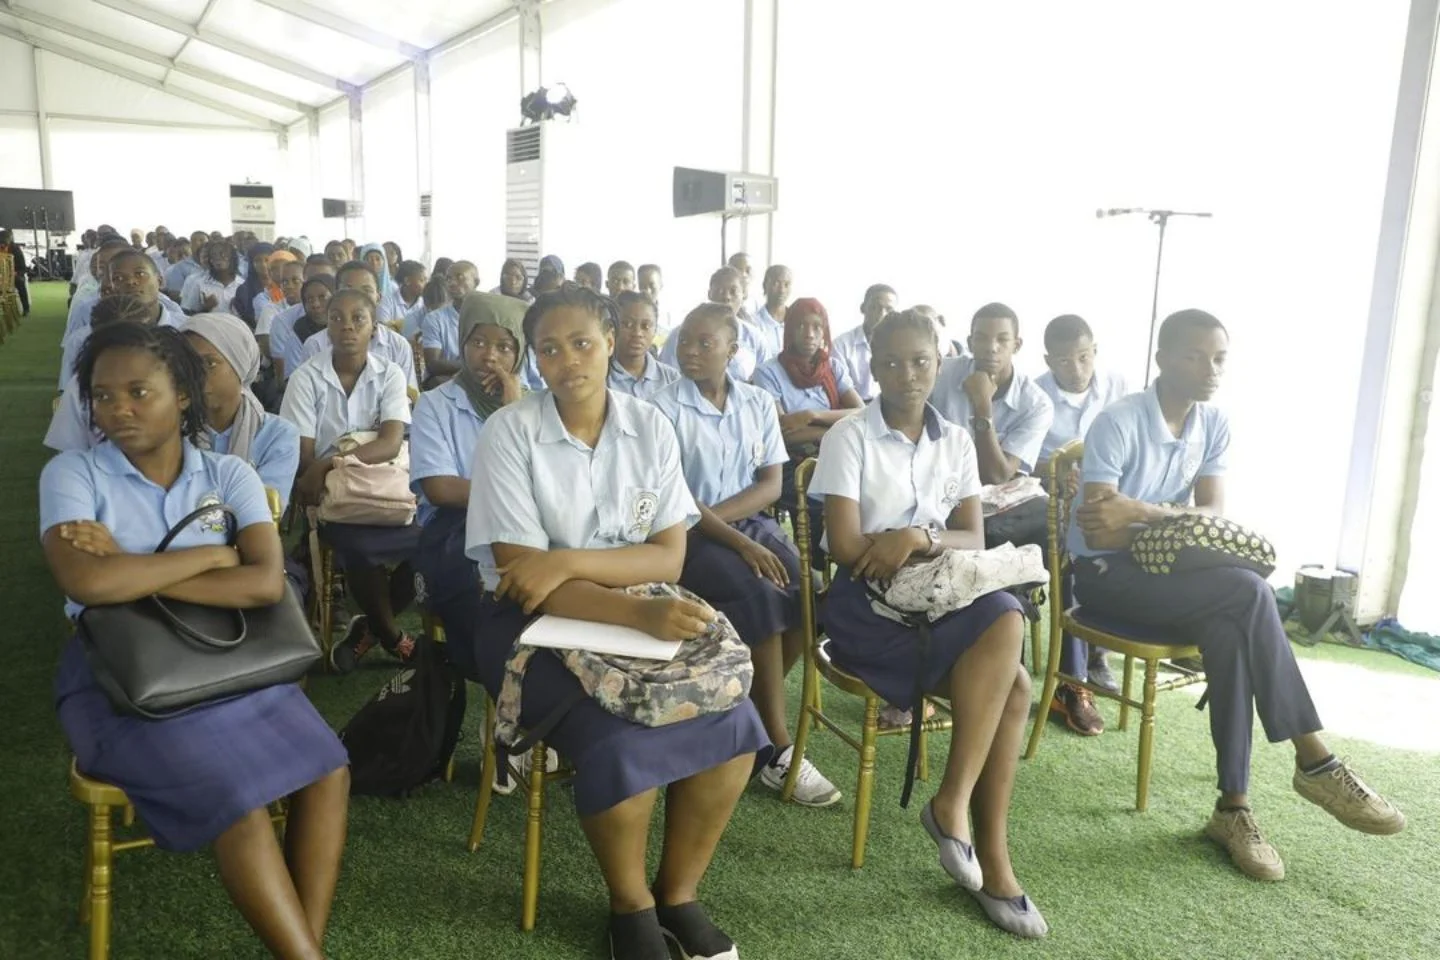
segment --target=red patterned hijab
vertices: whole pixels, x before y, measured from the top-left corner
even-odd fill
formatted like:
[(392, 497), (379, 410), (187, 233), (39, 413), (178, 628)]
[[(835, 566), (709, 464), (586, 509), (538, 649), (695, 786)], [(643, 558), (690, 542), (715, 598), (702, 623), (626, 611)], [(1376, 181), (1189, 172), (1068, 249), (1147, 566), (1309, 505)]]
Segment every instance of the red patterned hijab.
[[(803, 389), (819, 386), (824, 389), (830, 409), (839, 409), (840, 403), (839, 391), (830, 362), (832, 339), (827, 311), (816, 298), (799, 298), (786, 309), (784, 324), (785, 345), (779, 360), (793, 384)], [(791, 350), (792, 334), (800, 319), (807, 316), (817, 316), (824, 326), (824, 343), (812, 357), (800, 357)]]

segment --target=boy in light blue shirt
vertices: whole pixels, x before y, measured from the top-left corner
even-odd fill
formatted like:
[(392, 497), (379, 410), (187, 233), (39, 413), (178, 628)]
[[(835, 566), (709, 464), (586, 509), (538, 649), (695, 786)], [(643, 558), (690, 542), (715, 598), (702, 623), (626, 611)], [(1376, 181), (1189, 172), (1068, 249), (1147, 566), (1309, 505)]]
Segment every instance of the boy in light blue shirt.
[(671, 365), (660, 362), (651, 353), (658, 316), (658, 307), (648, 296), (633, 290), (622, 290), (615, 299), (619, 310), (615, 348), (607, 378), (610, 389), (649, 401), (665, 386), (680, 379), (680, 372)]

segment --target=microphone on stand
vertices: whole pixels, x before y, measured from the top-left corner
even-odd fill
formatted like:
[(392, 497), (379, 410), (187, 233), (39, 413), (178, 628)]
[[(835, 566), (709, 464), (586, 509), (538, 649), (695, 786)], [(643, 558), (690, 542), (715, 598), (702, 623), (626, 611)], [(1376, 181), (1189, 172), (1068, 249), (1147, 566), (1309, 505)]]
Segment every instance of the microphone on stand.
[(1109, 208), (1107, 209), (1097, 209), (1095, 213), (1097, 219), (1126, 215), (1134, 213), (1141, 213), (1145, 212), (1143, 208)]

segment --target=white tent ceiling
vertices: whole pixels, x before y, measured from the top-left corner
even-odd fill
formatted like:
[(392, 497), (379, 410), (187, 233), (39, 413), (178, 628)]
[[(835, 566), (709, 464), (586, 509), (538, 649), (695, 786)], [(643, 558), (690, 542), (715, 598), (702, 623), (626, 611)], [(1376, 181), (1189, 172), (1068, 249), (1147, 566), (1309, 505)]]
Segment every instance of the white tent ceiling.
[(439, 49), (446, 49), (516, 18), (515, 4), (507, 0), (412, 0), (400, 5), (388, 0), (348, 0), (340, 13), (311, 0), (0, 0), (0, 35), (225, 113), (251, 126), (279, 128)]

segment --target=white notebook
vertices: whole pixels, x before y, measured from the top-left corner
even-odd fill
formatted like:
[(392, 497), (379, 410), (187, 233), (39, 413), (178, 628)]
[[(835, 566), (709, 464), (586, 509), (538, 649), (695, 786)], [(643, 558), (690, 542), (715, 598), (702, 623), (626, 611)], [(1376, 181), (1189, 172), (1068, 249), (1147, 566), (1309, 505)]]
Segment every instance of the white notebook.
[(662, 661), (673, 660), (682, 643), (662, 641), (631, 627), (546, 615), (542, 615), (525, 628), (520, 637), (520, 642), (537, 647), (585, 650), (598, 653)]

